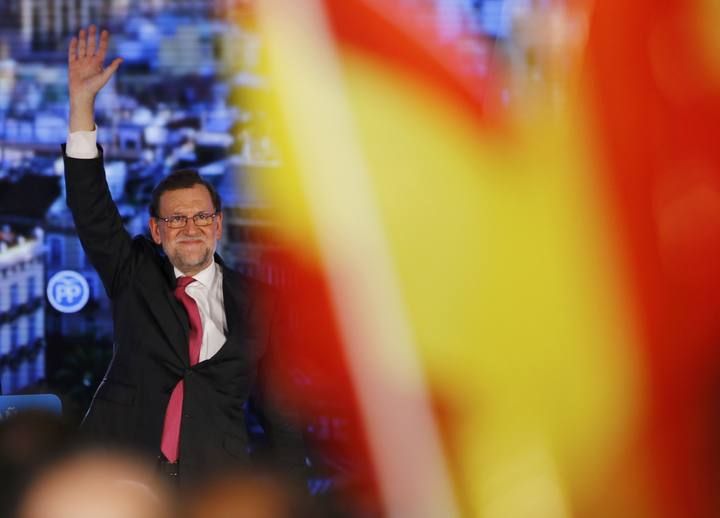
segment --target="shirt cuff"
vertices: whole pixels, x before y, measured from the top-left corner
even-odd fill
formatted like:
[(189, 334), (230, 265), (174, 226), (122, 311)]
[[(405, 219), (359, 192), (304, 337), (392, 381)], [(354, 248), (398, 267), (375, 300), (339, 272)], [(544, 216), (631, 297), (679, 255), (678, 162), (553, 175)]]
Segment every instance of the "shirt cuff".
[(97, 125), (93, 131), (80, 131), (70, 132), (68, 135), (66, 147), (66, 155), (71, 158), (82, 159), (92, 159), (98, 157), (97, 142)]

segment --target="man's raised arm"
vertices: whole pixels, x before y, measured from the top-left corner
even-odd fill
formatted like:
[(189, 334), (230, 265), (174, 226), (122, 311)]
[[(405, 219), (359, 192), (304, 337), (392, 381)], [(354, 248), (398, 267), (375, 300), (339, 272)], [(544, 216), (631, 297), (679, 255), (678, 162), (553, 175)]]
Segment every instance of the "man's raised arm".
[(125, 284), (131, 247), (131, 239), (123, 224), (106, 182), (103, 165), (103, 158), (97, 149), (94, 119), (94, 102), (96, 96), (117, 69), (122, 60), (118, 57), (106, 68), (102, 68), (108, 46), (109, 34), (103, 30), (98, 41), (96, 27), (92, 24), (87, 30), (83, 29), (70, 42), (68, 54), (68, 81), (70, 104), (69, 137), (64, 153), (66, 196), (67, 204), (71, 211), (77, 232), (87, 256), (102, 280), (108, 294), (112, 297)]

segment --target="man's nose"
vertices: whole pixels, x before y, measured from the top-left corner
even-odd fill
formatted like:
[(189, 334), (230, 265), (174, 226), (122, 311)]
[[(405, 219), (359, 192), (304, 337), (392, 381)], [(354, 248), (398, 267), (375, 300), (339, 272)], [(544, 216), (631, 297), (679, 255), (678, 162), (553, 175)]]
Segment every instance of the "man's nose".
[(185, 227), (182, 229), (187, 233), (201, 233), (201, 227), (195, 224), (195, 222), (193, 218), (188, 218)]

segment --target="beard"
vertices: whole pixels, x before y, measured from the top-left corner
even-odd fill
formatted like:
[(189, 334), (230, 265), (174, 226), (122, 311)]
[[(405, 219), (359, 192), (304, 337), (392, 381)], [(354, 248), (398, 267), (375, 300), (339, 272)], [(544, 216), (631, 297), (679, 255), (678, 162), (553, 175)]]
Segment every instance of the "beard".
[(209, 247), (204, 247), (204, 249), (197, 251), (175, 249), (172, 254), (167, 254), (174, 267), (184, 273), (195, 270), (200, 271), (209, 264), (212, 259), (214, 251)]

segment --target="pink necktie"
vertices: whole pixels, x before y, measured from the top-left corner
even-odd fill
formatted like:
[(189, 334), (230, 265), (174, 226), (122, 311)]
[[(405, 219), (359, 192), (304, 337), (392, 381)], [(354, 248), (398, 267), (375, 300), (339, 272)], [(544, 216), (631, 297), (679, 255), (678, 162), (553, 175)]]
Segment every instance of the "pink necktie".
[[(170, 462), (176, 462), (179, 455), (179, 442), (184, 390), (184, 384), (182, 378), (173, 389), (166, 411), (161, 442), (161, 451)], [(196, 280), (191, 277), (182, 276), (177, 279), (177, 285), (174, 292), (175, 297), (182, 303), (187, 312), (189, 319), (189, 357), (191, 366), (198, 362), (202, 340), (202, 324), (200, 314), (196, 302), (186, 293), (185, 288)]]

